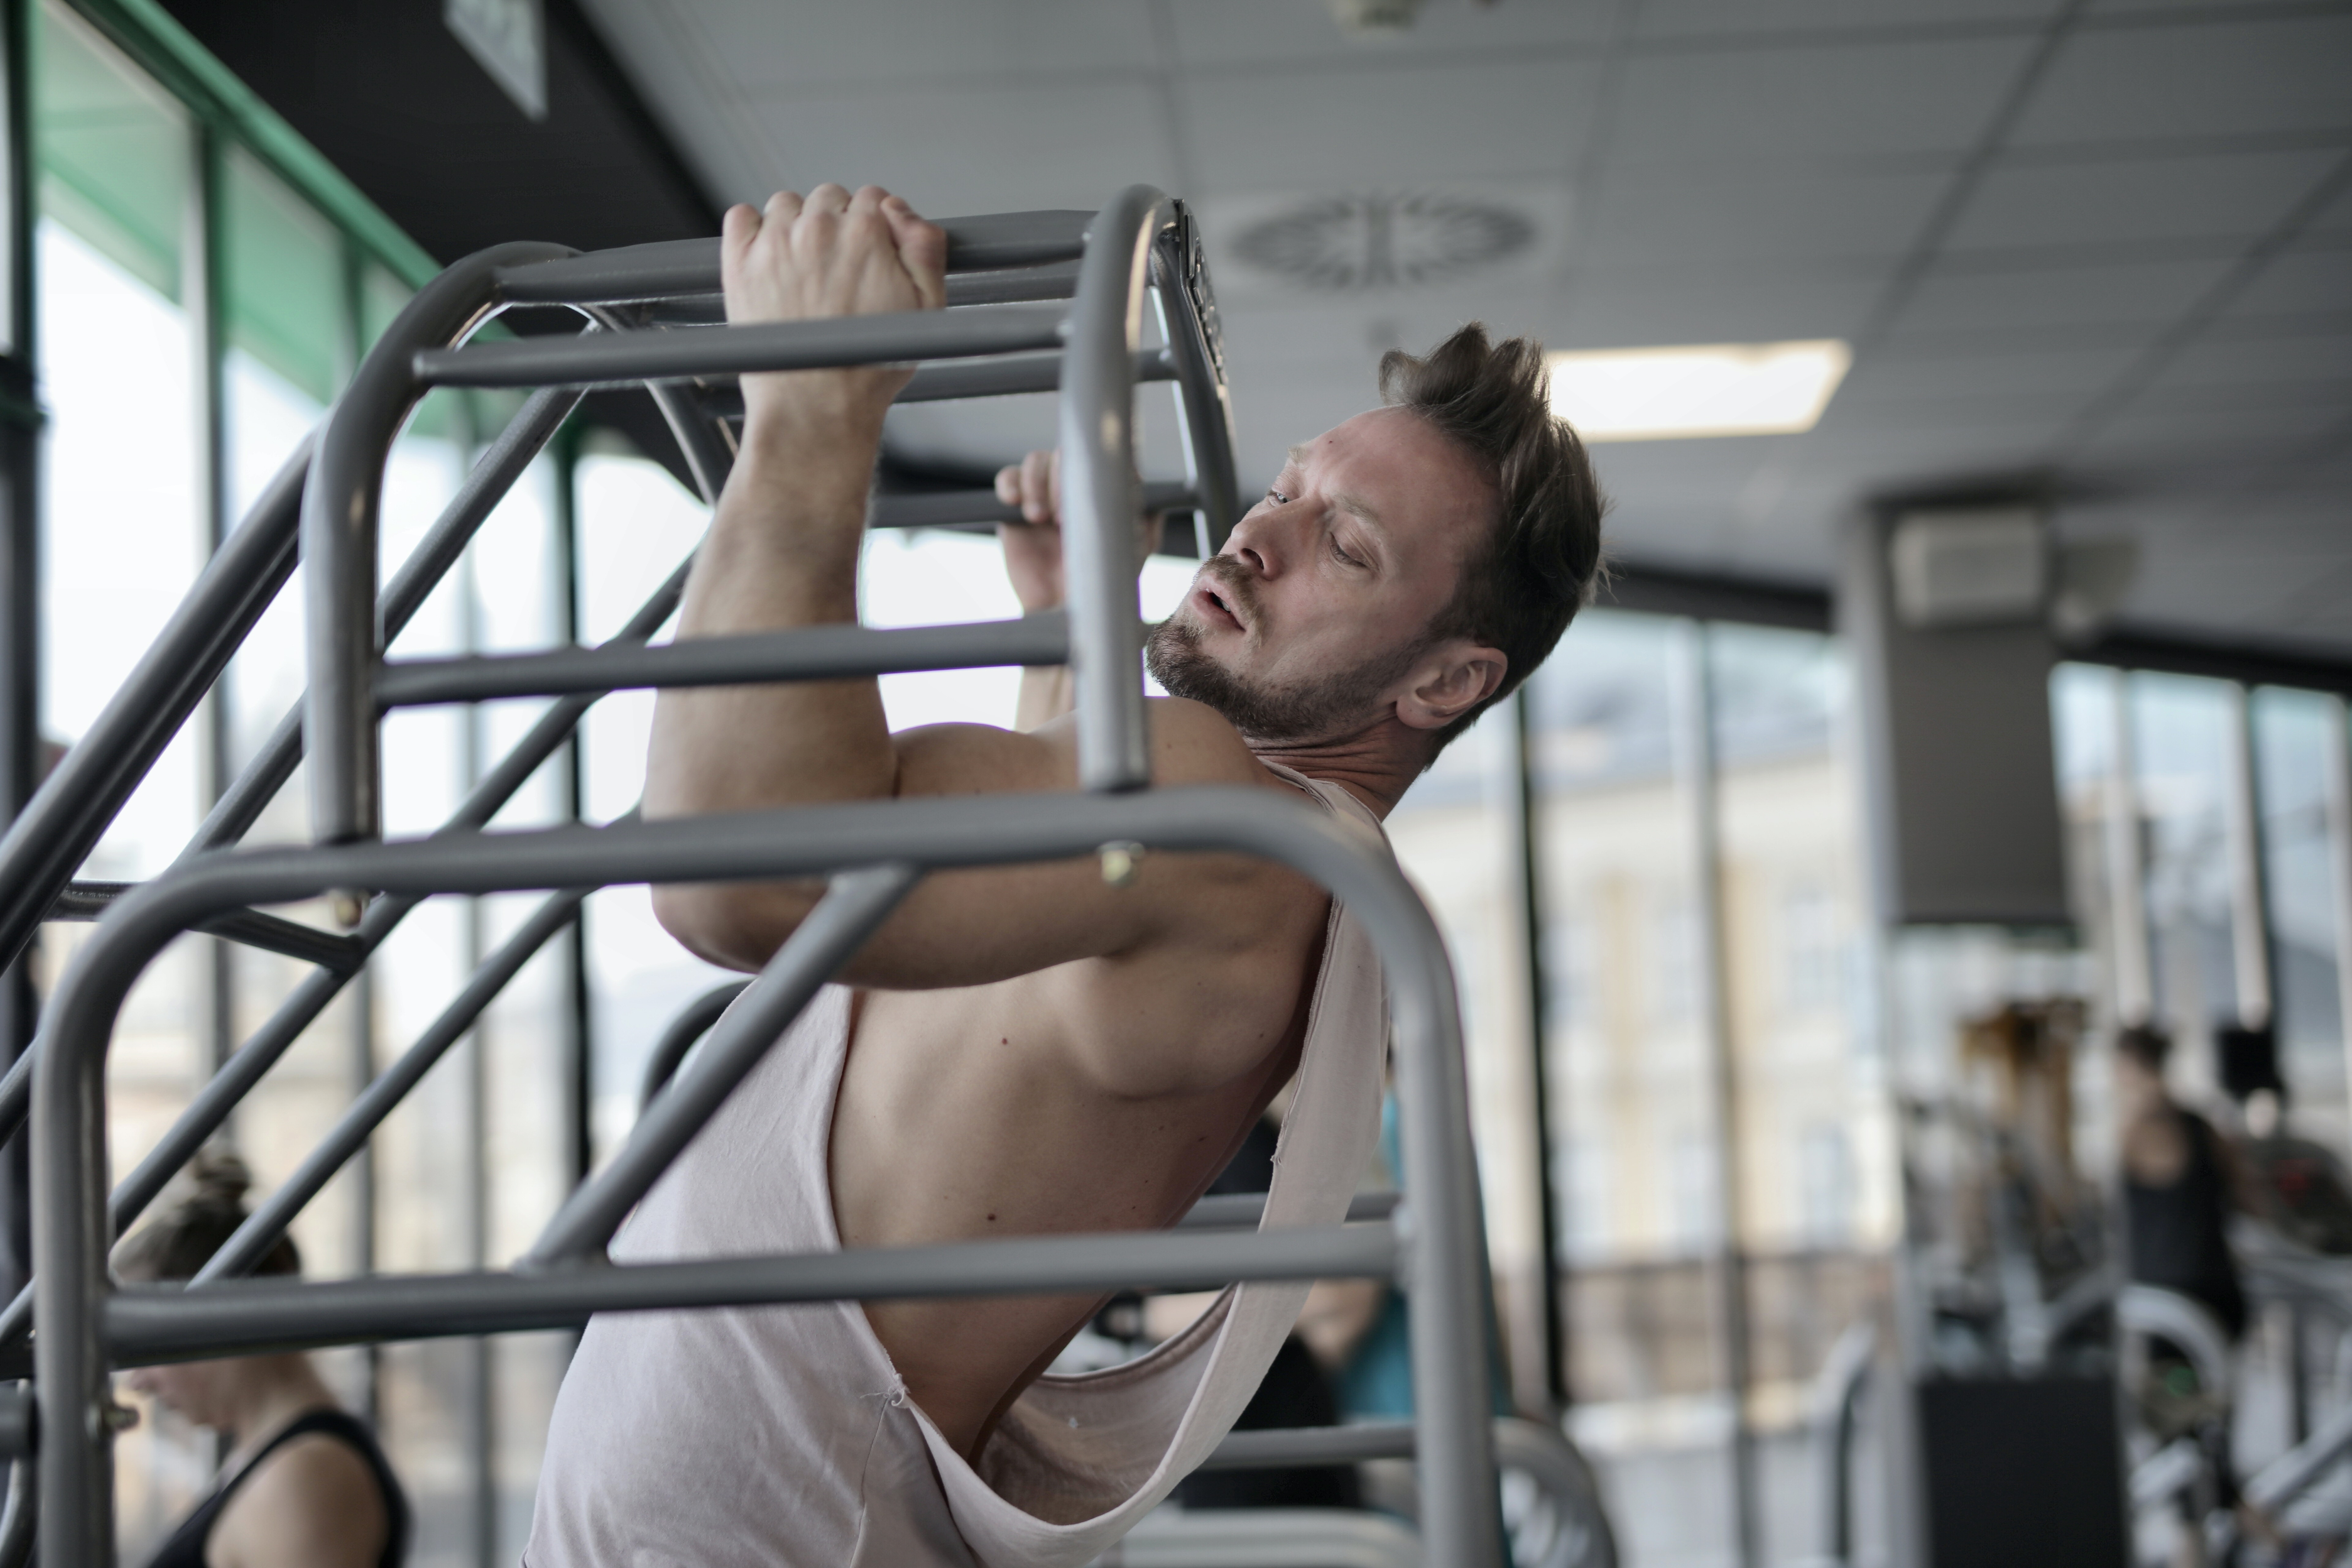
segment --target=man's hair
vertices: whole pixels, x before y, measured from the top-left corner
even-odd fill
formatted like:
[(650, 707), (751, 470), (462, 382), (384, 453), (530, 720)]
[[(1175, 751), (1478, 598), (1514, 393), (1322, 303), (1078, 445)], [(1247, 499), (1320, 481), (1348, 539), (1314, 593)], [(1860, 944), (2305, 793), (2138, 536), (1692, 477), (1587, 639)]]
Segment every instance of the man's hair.
[(1385, 403), (1418, 414), (1475, 458), (1498, 497), (1498, 517), (1486, 541), (1465, 559), (1454, 599), (1434, 616), (1427, 634), (1430, 642), (1460, 636), (1496, 648), (1509, 660), (1496, 692), (1437, 733), (1432, 758), (1489, 707), (1517, 688), (1543, 661), (1591, 593), (1601, 569), (1600, 525), (1605, 504), (1583, 445), (1567, 422), (1551, 412), (1548, 373), (1541, 345), (1525, 337), (1490, 342), (1483, 323), (1472, 322), (1420, 358), (1393, 349), (1380, 361), (1379, 385)]
[[(124, 1239), (113, 1251), (112, 1266), (119, 1278), (137, 1283), (192, 1279), (248, 1217), (244, 1197), (251, 1178), (242, 1160), (216, 1145), (200, 1151), (184, 1172), (182, 1194), (156, 1217)], [(251, 1270), (259, 1276), (299, 1274), (299, 1255), (290, 1237), (281, 1235)]]

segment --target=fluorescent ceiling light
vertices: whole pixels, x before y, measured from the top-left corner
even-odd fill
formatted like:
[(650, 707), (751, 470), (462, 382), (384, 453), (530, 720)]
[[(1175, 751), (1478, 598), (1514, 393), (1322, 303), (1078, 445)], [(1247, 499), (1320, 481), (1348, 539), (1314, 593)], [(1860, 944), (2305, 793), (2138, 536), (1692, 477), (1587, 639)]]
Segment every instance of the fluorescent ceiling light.
[(1552, 406), (1589, 442), (1666, 439), (1803, 432), (1814, 426), (1850, 364), (1850, 349), (1842, 340), (1815, 340), (1752, 344), (1711, 344), (1559, 353), (1549, 355)]

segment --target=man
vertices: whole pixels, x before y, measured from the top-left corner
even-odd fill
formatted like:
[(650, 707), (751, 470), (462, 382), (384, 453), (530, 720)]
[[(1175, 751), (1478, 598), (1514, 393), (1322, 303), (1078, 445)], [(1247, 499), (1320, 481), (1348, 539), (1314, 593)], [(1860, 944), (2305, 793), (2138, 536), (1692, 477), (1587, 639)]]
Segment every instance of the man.
[[(1336, 1219), (1374, 1137), (1383, 1024), (1370, 948), (1318, 889), (1284, 868), (1234, 856), (1167, 854), (1147, 858), (1130, 886), (1109, 886), (1093, 860), (939, 873), (913, 891), (643, 1205), (615, 1250), (632, 1258), (1167, 1226), (1187, 1211), (1286, 1080), (1299, 1076), (1268, 1224)], [(1305, 1286), (1242, 1288), (1201, 1331), (1076, 1388), (1036, 1380), (1097, 1304), (1090, 1297), (907, 1302), (598, 1319), (558, 1402), (529, 1561), (536, 1568), (608, 1563), (1079, 1563), (1090, 1561), (1229, 1426), (1297, 1311)], [(1599, 497), (1576, 437), (1548, 412), (1539, 351), (1467, 329), (1423, 362), (1393, 354), (1382, 373), (1395, 402), (1302, 445), (1150, 643), (1149, 662), (1172, 697), (1150, 705), (1155, 783), (1240, 785), (1307, 797), (1377, 842), (1377, 823), (1442, 746), (1545, 657), (1597, 571)], [(664, 692), (656, 713), (644, 806), (649, 818), (887, 797), (1074, 789), (1076, 737), (1066, 715), (1022, 733), (964, 724), (891, 734), (873, 680)], [(850, 622), (873, 460), (904, 366), (746, 376), (743, 443), (683, 601), (681, 637)], [(895, 196), (829, 185), (726, 215), (722, 268), (730, 321), (787, 320), (941, 306), (944, 237)], [(714, 963), (758, 968), (814, 905), (818, 886), (732, 884), (659, 889), (656, 909), (673, 935)], [(1059, 601), (1049, 461), (1035, 458), (1001, 480), (1037, 528), (1008, 541), (1008, 562), (1032, 611)]]

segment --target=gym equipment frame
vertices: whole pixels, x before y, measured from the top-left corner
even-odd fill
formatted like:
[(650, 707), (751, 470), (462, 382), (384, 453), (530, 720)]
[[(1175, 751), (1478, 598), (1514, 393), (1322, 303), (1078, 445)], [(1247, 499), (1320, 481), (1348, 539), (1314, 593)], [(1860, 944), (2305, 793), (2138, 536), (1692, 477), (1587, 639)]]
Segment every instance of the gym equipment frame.
[[(37, 1501), (43, 1568), (80, 1568), (112, 1561), (112, 1370), (276, 1349), (574, 1326), (599, 1311), (1363, 1276), (1392, 1278), (1412, 1293), (1415, 1426), (1382, 1434), (1383, 1452), (1418, 1452), (1427, 1562), (1500, 1564), (1483, 1247), (1454, 985), (1433, 923), (1392, 862), (1348, 841), (1313, 807), (1249, 789), (1150, 787), (1131, 521), (1143, 510), (1192, 510), (1204, 553), (1234, 525), (1237, 499), (1219, 324), (1194, 222), (1181, 202), (1136, 185), (1098, 212), (1038, 212), (949, 221), (949, 310), (791, 323), (724, 326), (715, 240), (579, 254), (551, 244), (502, 244), (457, 262), (414, 297), (367, 357), (319, 433), (295, 454), (209, 563), (142, 663), (0, 841), (0, 957), (19, 954), (44, 919), (100, 918), (56, 990), (37, 1039), (0, 1083), (0, 1137), (31, 1122), (37, 1278), (0, 1318), (0, 1374), (35, 1381), (0, 1402), (0, 1455), (14, 1456), (0, 1565), (24, 1562)], [(604, 1256), (620, 1222), (825, 980), (929, 870), (1113, 853), (1135, 848), (1255, 853), (1316, 879), (1360, 920), (1383, 960), (1393, 1013), (1408, 1194), (1354, 1223), (1258, 1233), (1221, 1213), (1174, 1230), (621, 1267)], [(1059, 391), (1069, 611), (1015, 622), (881, 631), (845, 626), (646, 646), (677, 606), (683, 566), (607, 645), (519, 656), (385, 661), (383, 651), (590, 386), (644, 384), (658, 403), (707, 500), (724, 485), (744, 372), (920, 361), (903, 400)], [(572, 1194), (513, 1269), (300, 1283), (239, 1279), (593, 889), (616, 882), (826, 877), (830, 891), (643, 1114), (616, 1157)], [(1080, 792), (880, 803), (489, 834), (488, 822), (605, 691), (1066, 660), (1075, 670)], [(117, 1288), (107, 1270), (109, 1247), (422, 900), (542, 889), (550, 895), (187, 1287)], [(231, 1057), (134, 1172), (110, 1195), (104, 1063), (124, 995), (164, 944), (191, 929), (306, 958), (318, 967)], [(68, 880), (293, 571), (305, 564), (309, 690), (164, 874), (133, 889)], [(389, 707), (520, 697), (556, 699), (439, 831), (418, 840), (382, 839), (378, 724)], [(388, 451), (416, 403), (435, 385), (535, 388), (391, 584), (378, 590), (378, 504)], [(1135, 470), (1134, 396), (1148, 381), (1173, 382), (1190, 471), (1183, 485), (1140, 487)], [(238, 842), (307, 753), (314, 847), (247, 850)], [(877, 499), (876, 526), (980, 524), (1011, 516), (991, 492)], [(569, 307), (585, 321), (578, 334), (471, 343), (482, 324), (515, 306)], [(324, 893), (335, 900), (349, 935), (256, 910)], [(1285, 1434), (1284, 1458), (1350, 1458), (1364, 1436)], [(1157, 308), (1166, 347), (1142, 348), (1145, 304)]]

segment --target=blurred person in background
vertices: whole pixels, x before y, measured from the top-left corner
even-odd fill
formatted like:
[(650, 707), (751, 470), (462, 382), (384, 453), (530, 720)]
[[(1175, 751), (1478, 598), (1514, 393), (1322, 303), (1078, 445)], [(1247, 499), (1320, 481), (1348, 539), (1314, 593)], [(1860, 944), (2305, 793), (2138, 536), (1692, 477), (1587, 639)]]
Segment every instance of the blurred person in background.
[[(2206, 1119), (2174, 1100), (2164, 1078), (2172, 1042), (2166, 1031), (2135, 1025), (2117, 1035), (2116, 1080), (2130, 1279), (2186, 1297), (2206, 1310), (2231, 1347), (2242, 1337), (2250, 1315), (2237, 1262), (2228, 1244), (2227, 1226), (2231, 1211), (2258, 1213), (2247, 1173), (2233, 1147)], [(2271, 1539), (2270, 1526), (2241, 1499), (2231, 1452), (2230, 1409), (2226, 1390), (2203, 1388), (2189, 1353), (2159, 1337), (2151, 1340), (2147, 1375), (2137, 1394), (2146, 1424), (2162, 1443), (2191, 1436), (2204, 1451), (2214, 1508), (2234, 1510), (2253, 1533)], [(2180, 1562), (2199, 1564), (2204, 1556), (2195, 1505), (2185, 1492), (2186, 1527), (2179, 1534)]]
[[(370, 1430), (339, 1405), (305, 1353), (287, 1352), (142, 1368), (126, 1374), (128, 1385), (230, 1444), (215, 1486), (149, 1560), (150, 1568), (394, 1568), (404, 1560), (409, 1531), (409, 1510), (398, 1483)], [(193, 1278), (244, 1222), (249, 1175), (235, 1155), (208, 1149), (190, 1163), (184, 1194), (119, 1245), (113, 1269), (126, 1285), (181, 1281)], [(253, 1270), (259, 1276), (299, 1275), (299, 1257), (290, 1238), (281, 1237)]]

